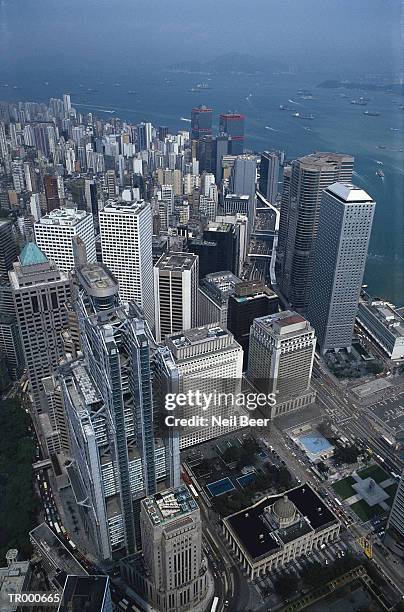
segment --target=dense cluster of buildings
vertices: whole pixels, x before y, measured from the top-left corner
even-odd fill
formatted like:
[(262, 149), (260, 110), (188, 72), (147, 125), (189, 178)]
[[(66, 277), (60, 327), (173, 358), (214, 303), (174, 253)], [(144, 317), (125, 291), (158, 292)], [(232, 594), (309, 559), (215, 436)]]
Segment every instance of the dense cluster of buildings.
[[(200, 511), (191, 494), (180, 482), (180, 450), (220, 436), (230, 428), (213, 424), (177, 429), (164, 427), (166, 393), (240, 394), (244, 377), (259, 392), (276, 395), (277, 401), (266, 416), (273, 418), (293, 410), (302, 410), (316, 398), (310, 385), (315, 351), (350, 350), (359, 303), (358, 319), (393, 360), (403, 358), (403, 318), (390, 305), (359, 298), (375, 206), (372, 197), (351, 183), (354, 160), (349, 154), (315, 153), (287, 163), (282, 152), (266, 151), (259, 156), (244, 150), (244, 116), (236, 112), (221, 113), (218, 135), (212, 133), (212, 109), (202, 106), (192, 109), (190, 130), (171, 134), (166, 126), (134, 125), (114, 117), (107, 120), (76, 111), (68, 94), (49, 103), (0, 104), (0, 363), (15, 380), (25, 371), (33, 421), (43, 456), (59, 466), (64, 484), (73, 493), (85, 548), (100, 562), (121, 558), (122, 575), (143, 598), (162, 611), (202, 609), (212, 586), (202, 548)], [(225, 536), (251, 579), (339, 536), (339, 522), (307, 484), (278, 497), (266, 498), (224, 521)], [(108, 611), (105, 581), (92, 584), (66, 568), (65, 598), (80, 597), (80, 590), (93, 593)], [(45, 549), (49, 528), (40, 526), (30, 534), (35, 547)], [(228, 415), (230, 408), (211, 405), (204, 416)], [(185, 404), (180, 413), (185, 419), (194, 415), (194, 407)], [(272, 269), (256, 262), (268, 259)]]

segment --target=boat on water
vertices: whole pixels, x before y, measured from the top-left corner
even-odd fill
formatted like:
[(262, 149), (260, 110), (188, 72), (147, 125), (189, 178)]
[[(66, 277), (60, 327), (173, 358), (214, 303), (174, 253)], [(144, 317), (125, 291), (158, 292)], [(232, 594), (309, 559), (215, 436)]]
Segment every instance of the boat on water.
[(385, 176), (385, 175), (382, 169), (378, 169), (376, 172), (376, 175), (383, 180), (384, 180)]
[(132, 95), (136, 94), (136, 91), (132, 90), (128, 90), (128, 92), (127, 93)]
[(380, 116), (380, 114), (379, 112), (371, 111), (364, 111), (364, 113), (362, 113), (366, 116), (376, 117)]
[(309, 115), (302, 115), (302, 114), (298, 112), (291, 113), (293, 117), (308, 120), (314, 120), (315, 116), (311, 114)]
[(382, 161), (376, 160), (376, 162), (379, 166), (383, 166), (384, 165)]
[(288, 111), (292, 110), (291, 109), (291, 108), (285, 105), (280, 105), (279, 108), (279, 110)]
[(362, 97), (359, 97), (361, 98), (351, 100), (350, 104), (354, 105), (365, 106), (367, 105), (367, 100)]

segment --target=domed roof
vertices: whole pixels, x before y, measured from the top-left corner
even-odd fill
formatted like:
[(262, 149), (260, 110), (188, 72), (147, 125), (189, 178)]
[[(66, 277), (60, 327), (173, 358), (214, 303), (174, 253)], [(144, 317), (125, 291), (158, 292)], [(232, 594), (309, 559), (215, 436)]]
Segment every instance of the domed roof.
[(292, 501), (288, 499), (287, 495), (286, 495), (276, 501), (273, 505), (273, 513), (281, 520), (288, 520), (293, 519), (296, 513), (296, 509), (295, 505)]

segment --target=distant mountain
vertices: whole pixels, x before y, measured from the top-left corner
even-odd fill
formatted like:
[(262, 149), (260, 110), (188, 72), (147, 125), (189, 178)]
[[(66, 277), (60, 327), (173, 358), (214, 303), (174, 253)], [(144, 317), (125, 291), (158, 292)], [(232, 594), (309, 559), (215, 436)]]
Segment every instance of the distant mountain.
[(287, 67), (280, 62), (238, 53), (228, 53), (203, 62), (193, 61), (186, 61), (168, 66), (169, 71), (203, 74), (215, 73), (256, 74), (268, 71), (268, 66), (272, 71), (283, 70)]
[(404, 85), (399, 83), (383, 83), (379, 84), (366, 82), (362, 81), (356, 82), (333, 80), (325, 80), (316, 86), (320, 88), (331, 89), (345, 88), (350, 90), (355, 89), (367, 91), (381, 91), (398, 94), (399, 95), (404, 95)]

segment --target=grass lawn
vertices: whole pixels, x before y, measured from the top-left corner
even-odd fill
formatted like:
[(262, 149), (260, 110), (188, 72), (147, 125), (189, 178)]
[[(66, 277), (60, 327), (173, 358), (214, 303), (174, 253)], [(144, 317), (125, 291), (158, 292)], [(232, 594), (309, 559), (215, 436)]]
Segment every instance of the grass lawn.
[(344, 500), (356, 494), (355, 490), (350, 486), (356, 482), (354, 478), (350, 476), (334, 483), (332, 486), (336, 493)]
[(386, 503), (391, 506), (393, 506), (392, 505), (397, 488), (398, 485), (395, 483), (385, 488), (385, 492), (389, 494), (389, 499), (386, 500)]
[(371, 465), (358, 472), (358, 474), (362, 479), (366, 479), (367, 477), (371, 477), (378, 484), (390, 478), (389, 474), (386, 473), (380, 466), (376, 465)]
[(365, 522), (375, 517), (384, 513), (383, 508), (378, 504), (372, 507), (369, 506), (364, 500), (360, 500), (350, 506), (350, 510), (351, 508), (363, 522)]

